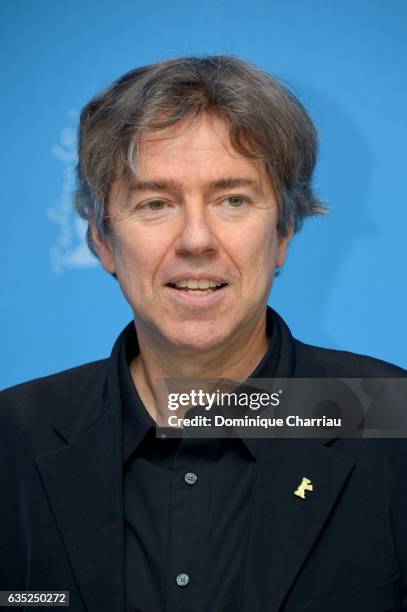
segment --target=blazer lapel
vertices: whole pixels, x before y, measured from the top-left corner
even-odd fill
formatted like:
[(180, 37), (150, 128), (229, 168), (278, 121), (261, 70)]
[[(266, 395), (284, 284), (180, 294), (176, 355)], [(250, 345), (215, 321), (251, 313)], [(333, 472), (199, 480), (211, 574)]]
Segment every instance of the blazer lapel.
[[(258, 475), (255, 490), (251, 532), (249, 537), (245, 591), (245, 612), (277, 612), (281, 607), (288, 592), (331, 512), (354, 465), (353, 461), (338, 454), (325, 447), (320, 440), (273, 439), (260, 441), (262, 452), (259, 458)], [(313, 491), (305, 491), (305, 500), (293, 494), (302, 481), (303, 477), (312, 481)]]
[(121, 454), (121, 424), (120, 401), (111, 402), (94, 424), (84, 429), (64, 446), (37, 458), (37, 465), (40, 472), (80, 591), (89, 612), (108, 612), (124, 610), (123, 559), (122, 461)]

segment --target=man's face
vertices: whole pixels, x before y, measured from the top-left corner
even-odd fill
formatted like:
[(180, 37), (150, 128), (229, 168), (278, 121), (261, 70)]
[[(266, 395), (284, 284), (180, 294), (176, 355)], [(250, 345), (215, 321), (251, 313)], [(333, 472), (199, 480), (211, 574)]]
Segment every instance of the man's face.
[(276, 228), (278, 209), (272, 183), (263, 166), (240, 155), (231, 146), (226, 125), (220, 120), (204, 115), (192, 121), (183, 121), (161, 132), (148, 134), (140, 141), (139, 177), (129, 186), (123, 181), (112, 184), (109, 202), (112, 236), (102, 241), (93, 228), (102, 263), (108, 272), (115, 273), (125, 296), (134, 311), (138, 329), (161, 343), (163, 339), (186, 351), (202, 351), (224, 346), (244, 337), (265, 315), (265, 306), (276, 268), (284, 264), (288, 240), (279, 238)]

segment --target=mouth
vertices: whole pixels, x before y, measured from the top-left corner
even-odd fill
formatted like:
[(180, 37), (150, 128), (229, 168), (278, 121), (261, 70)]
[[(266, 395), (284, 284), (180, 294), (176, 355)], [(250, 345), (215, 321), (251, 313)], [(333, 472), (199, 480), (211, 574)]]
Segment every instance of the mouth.
[(210, 279), (184, 279), (182, 280), (168, 283), (167, 286), (177, 291), (196, 296), (203, 295), (208, 295), (219, 291), (226, 287), (227, 283), (218, 282), (214, 280)]
[(196, 303), (198, 301), (204, 303), (209, 302), (220, 297), (228, 286), (228, 283), (223, 282), (213, 279), (183, 279), (167, 283), (166, 287), (170, 289), (173, 296), (182, 300), (185, 302)]

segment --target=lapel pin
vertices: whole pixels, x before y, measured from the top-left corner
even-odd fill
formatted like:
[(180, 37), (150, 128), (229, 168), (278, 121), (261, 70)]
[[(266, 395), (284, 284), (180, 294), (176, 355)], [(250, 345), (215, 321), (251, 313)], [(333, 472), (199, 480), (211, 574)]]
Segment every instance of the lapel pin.
[(305, 492), (307, 491), (311, 491), (311, 493), (314, 489), (313, 485), (311, 480), (303, 476), (301, 484), (298, 487), (294, 492), (294, 496), (295, 495), (303, 499), (305, 499)]

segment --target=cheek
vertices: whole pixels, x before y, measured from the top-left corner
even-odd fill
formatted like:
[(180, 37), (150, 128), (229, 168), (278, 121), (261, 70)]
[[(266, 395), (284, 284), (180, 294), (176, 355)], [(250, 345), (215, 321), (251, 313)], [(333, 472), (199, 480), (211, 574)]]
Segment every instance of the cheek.
[(252, 225), (236, 232), (233, 237), (233, 250), (236, 264), (246, 278), (246, 283), (249, 278), (250, 284), (264, 284), (273, 274), (278, 248), (278, 235), (269, 220), (250, 224)]
[(149, 232), (142, 228), (132, 228), (132, 232), (128, 227), (127, 231), (117, 232), (114, 248), (114, 253), (118, 277), (128, 286), (144, 287), (144, 292), (153, 283), (156, 271), (159, 267), (165, 252), (165, 247), (163, 236), (156, 232)]

